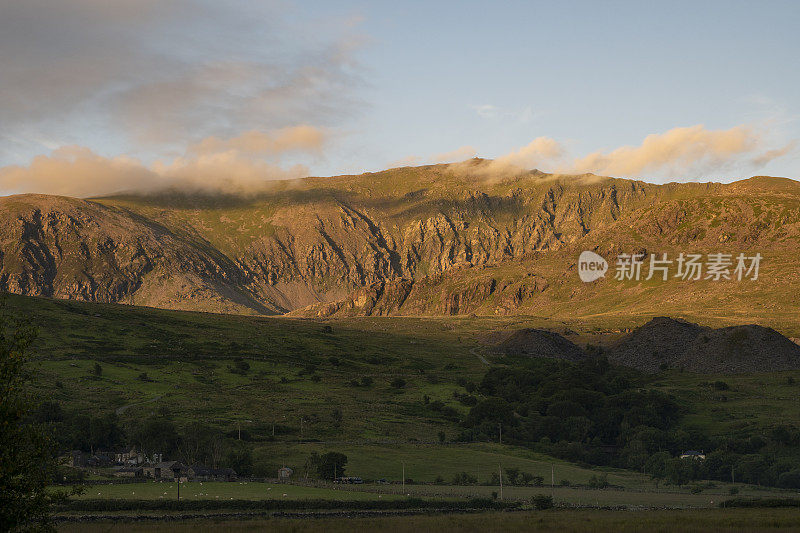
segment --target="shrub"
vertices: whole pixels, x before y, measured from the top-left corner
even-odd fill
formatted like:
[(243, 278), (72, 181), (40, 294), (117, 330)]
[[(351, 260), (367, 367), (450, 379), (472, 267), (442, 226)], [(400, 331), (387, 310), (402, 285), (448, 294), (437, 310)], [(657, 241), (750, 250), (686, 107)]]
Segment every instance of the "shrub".
[(398, 377), (393, 379), (390, 383), (391, 387), (395, 388), (400, 389), (404, 388), (406, 385), (406, 381), (402, 378)]
[(552, 496), (542, 494), (538, 494), (532, 498), (531, 502), (535, 509), (540, 510), (544, 510), (553, 508), (554, 504)]
[(454, 476), (452, 484), (455, 485), (475, 485), (478, 481), (476, 477), (471, 475), (466, 472), (461, 472)]

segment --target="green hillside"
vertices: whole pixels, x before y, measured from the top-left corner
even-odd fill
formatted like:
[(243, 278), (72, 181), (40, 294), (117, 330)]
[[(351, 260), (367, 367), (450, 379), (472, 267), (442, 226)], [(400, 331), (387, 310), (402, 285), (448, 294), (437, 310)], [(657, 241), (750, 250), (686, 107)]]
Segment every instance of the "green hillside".
[[(250, 451), (255, 470), (266, 476), (285, 463), (300, 471), (311, 452), (340, 451), (348, 455), (353, 474), (397, 479), (397, 463), (406, 460), (416, 481), (449, 480), (463, 470), (487, 483), (499, 463), (544, 477), (552, 463), (568, 464), (518, 446), (498, 445), (491, 435), (476, 443), (462, 441), (463, 421), (472, 408), (461, 400), (482, 380), (488, 368), (478, 355), (503, 368), (523, 368), (528, 362), (491, 355), (481, 342), (489, 332), (506, 327), (555, 325), (554, 330), (571, 329), (579, 339), (594, 341), (618, 337), (619, 328), (638, 326), (599, 318), (565, 323), (536, 318), (356, 318), (321, 321), (181, 312), (113, 305), (50, 300), (10, 295), (6, 303), (12, 314), (30, 317), (40, 332), (33, 349), (34, 391), (40, 399), (57, 403), (64, 412), (85, 416), (99, 429), (109, 418), (130, 435), (150, 420), (169, 420), (181, 436), (198, 423)], [(676, 431), (683, 431), (689, 442), (730, 437), (740, 441), (769, 435), (780, 426), (796, 432), (799, 372), (713, 376), (674, 372), (637, 378), (645, 388), (670, 394), (682, 411)], [(646, 475), (622, 472), (608, 477), (613, 484), (631, 487), (653, 484)], [(595, 472), (573, 465), (558, 468), (570, 483), (586, 483)], [(714, 384), (725, 381), (724, 391)]]

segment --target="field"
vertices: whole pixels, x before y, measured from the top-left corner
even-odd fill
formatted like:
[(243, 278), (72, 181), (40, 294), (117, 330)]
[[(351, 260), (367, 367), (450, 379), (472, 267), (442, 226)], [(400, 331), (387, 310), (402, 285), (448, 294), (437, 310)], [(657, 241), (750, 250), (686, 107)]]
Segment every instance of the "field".
[[(312, 499), (341, 500), (350, 501), (384, 499), (401, 499), (401, 495), (351, 490), (347, 487), (315, 487), (298, 485), (251, 482), (183, 482), (180, 487), (180, 500), (189, 500), (218, 499), (227, 500), (235, 499), (243, 500), (287, 499), (291, 500)], [(165, 483), (152, 481), (145, 483), (115, 484), (103, 484), (91, 486), (82, 495), (75, 497), (79, 499), (178, 499), (178, 483)]]
[(59, 525), (58, 531), (87, 533), (117, 531), (136, 533), (169, 531), (182, 532), (208, 528), (217, 531), (259, 531), (263, 530), (300, 532), (325, 531), (330, 532), (371, 531), (416, 533), (420, 531), (560, 531), (583, 532), (609, 531), (622, 532), (644, 531), (661, 532), (683, 531), (687, 532), (704, 531), (728, 532), (795, 531), (800, 529), (800, 514), (796, 510), (778, 509), (716, 509), (712, 510), (654, 511), (643, 512), (583, 510), (556, 510), (532, 512), (401, 516), (365, 518), (274, 518), (266, 520), (238, 521), (193, 520), (178, 523), (170, 522), (140, 523), (64, 523)]
[[(255, 483), (184, 483), (181, 500), (298, 500), (374, 501), (413, 498), (462, 501), (474, 497), (492, 498), (501, 489), (488, 481), (501, 469), (516, 468), (544, 479), (544, 487), (503, 487), (503, 498), (527, 503), (537, 494), (552, 495), (557, 505), (662, 509), (713, 508), (730, 495), (731, 484), (716, 482), (693, 494), (689, 487), (663, 486), (639, 472), (574, 464), (516, 446), (494, 442), (455, 442), (461, 430), (457, 419), (469, 410), (453, 394), (463, 393), (465, 382), (479, 383), (489, 364), (504, 363), (481, 342), (488, 333), (504, 328), (547, 327), (570, 333), (574, 342), (602, 344), (619, 337), (624, 329), (646, 321), (604, 316), (583, 320), (553, 322), (539, 317), (385, 318), (356, 318), (320, 320), (219, 315), (10, 296), (6, 305), (15, 315), (28, 316), (40, 331), (33, 348), (33, 392), (66, 408), (95, 416), (114, 413), (123, 426), (134, 426), (143, 418), (166, 412), (180, 427), (197, 419), (226, 433), (229, 439), (241, 439), (252, 451), (254, 464), (268, 477), (283, 465), (295, 469), (295, 481), (304, 481), (306, 459), (314, 452), (338, 451), (348, 456), (347, 473), (371, 480), (385, 479), (391, 483), (349, 486)], [(681, 423), (685, 429), (700, 428), (717, 435), (752, 435), (782, 423), (794, 425), (800, 417), (800, 405), (796, 402), (800, 372), (715, 376), (669, 371), (650, 378), (648, 386), (671, 394), (686, 411)], [(177, 500), (175, 483), (90, 485), (81, 499)], [(736, 484), (739, 495), (746, 497), (787, 496), (788, 492)], [(450, 517), (376, 518), (393, 521), (385, 527), (402, 531), (416, 520), (446, 520)], [(629, 515), (589, 515), (589, 524), (596, 520), (625, 529)], [(453, 486), (453, 476), (463, 472), (475, 477), (479, 485)], [(590, 479), (605, 474), (611, 487), (604, 490), (587, 489)], [(270, 520), (270, 527), (303, 528), (310, 523)], [(556, 528), (565, 515), (553, 513), (544, 528)], [(674, 524), (675, 516), (647, 514), (648, 519)], [(466, 530), (484, 519), (459, 516)], [(431, 410), (429, 404), (438, 401), (448, 409)], [(729, 388), (720, 392), (713, 385), (723, 380)], [(759, 513), (740, 514), (744, 524)], [(240, 360), (248, 362), (246, 371), (236, 371)], [(390, 383), (398, 377), (405, 382), (401, 388)], [(403, 470), (410, 483), (400, 486)], [(718, 524), (728, 524), (722, 514)]]
[[(206, 314), (9, 296), (8, 306), (13, 312), (30, 316), (40, 331), (34, 349), (37, 378), (34, 386), (41, 394), (70, 407), (93, 413), (116, 411), (122, 421), (136, 419), (165, 407), (177, 421), (201, 420), (226, 431), (241, 431), (261, 441), (275, 436), (284, 441), (317, 440), (348, 443), (434, 443), (440, 430), (450, 442), (459, 430), (447, 416), (424, 407), (424, 396), (464, 414), (467, 409), (452, 396), (465, 381), (479, 382), (487, 367), (477, 355), (491, 362), (497, 359), (480, 343), (485, 335), (498, 329), (543, 326), (574, 332), (572, 341), (601, 344), (619, 337), (621, 329), (638, 325), (646, 320), (601, 317), (555, 323), (538, 317), (492, 318), (357, 318), (322, 321)], [(728, 376), (711, 376), (674, 372), (659, 375), (653, 385), (675, 395), (689, 407), (686, 424), (708, 426), (720, 434), (797, 421), (800, 416), (800, 406), (794, 399), (800, 391), (800, 371), (781, 373)], [(242, 374), (230, 371), (235, 359), (247, 360), (249, 370)], [(712, 390), (709, 384), (722, 379), (731, 386), (723, 395)], [(403, 388), (393, 388), (389, 383), (398, 376), (406, 382)], [(94, 363), (102, 365), (102, 375), (94, 375)], [(698, 322), (720, 326), (718, 319)], [(366, 387), (359, 383), (364, 377), (373, 381)]]

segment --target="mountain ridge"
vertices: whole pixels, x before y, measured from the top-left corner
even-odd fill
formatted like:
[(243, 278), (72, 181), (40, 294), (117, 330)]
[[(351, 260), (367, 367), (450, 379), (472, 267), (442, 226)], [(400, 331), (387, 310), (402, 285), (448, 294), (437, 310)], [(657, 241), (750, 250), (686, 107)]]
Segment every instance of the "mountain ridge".
[[(800, 285), (791, 268), (790, 253), (800, 241), (800, 183), (784, 178), (755, 177), (731, 183), (675, 183), (656, 185), (636, 180), (591, 176), (555, 176), (536, 171), (502, 175), (487, 174), (488, 161), (470, 161), (462, 164), (399, 168), (376, 173), (275, 183), (260, 194), (207, 196), (174, 193), (157, 196), (123, 195), (85, 200), (43, 195), (0, 197), (0, 290), (22, 294), (180, 309), (255, 314), (291, 314), (295, 316), (511, 314), (545, 312), (564, 313), (571, 307), (592, 311), (580, 298), (615, 300), (610, 280), (581, 285), (574, 270), (578, 251), (588, 249), (611, 255), (623, 250), (672, 251), (684, 246), (711, 252), (761, 250), (770, 257), (772, 272)], [(652, 289), (675, 297), (674, 283), (659, 286), (624, 284), (625, 300)], [(719, 287), (700, 282), (691, 289), (698, 298), (709, 291), (721, 297)], [(788, 311), (796, 301), (778, 302)]]

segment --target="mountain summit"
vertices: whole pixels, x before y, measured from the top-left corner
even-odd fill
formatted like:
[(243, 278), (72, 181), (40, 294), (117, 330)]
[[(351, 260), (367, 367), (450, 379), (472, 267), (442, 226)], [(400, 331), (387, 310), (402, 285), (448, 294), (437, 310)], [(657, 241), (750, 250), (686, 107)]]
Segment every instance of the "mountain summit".
[[(377, 173), (272, 183), (259, 194), (208, 196), (183, 193), (79, 199), (41, 195), (0, 197), (0, 289), (20, 294), (218, 312), (312, 316), (373, 315), (545, 314), (555, 316), (619, 312), (644, 313), (685, 311), (702, 300), (705, 309), (729, 315), (768, 309), (779, 314), (797, 309), (800, 290), (796, 256), (800, 241), (800, 183), (789, 179), (758, 177), (733, 183), (672, 183), (660, 186), (639, 181), (592, 176), (556, 176), (539, 172), (497, 173), (490, 162), (478, 160), (457, 164), (393, 169)], [(586, 248), (610, 259), (623, 252), (761, 253), (765, 261), (758, 281), (645, 281), (615, 282), (611, 276), (590, 284), (580, 283), (576, 270), (577, 255)]]

